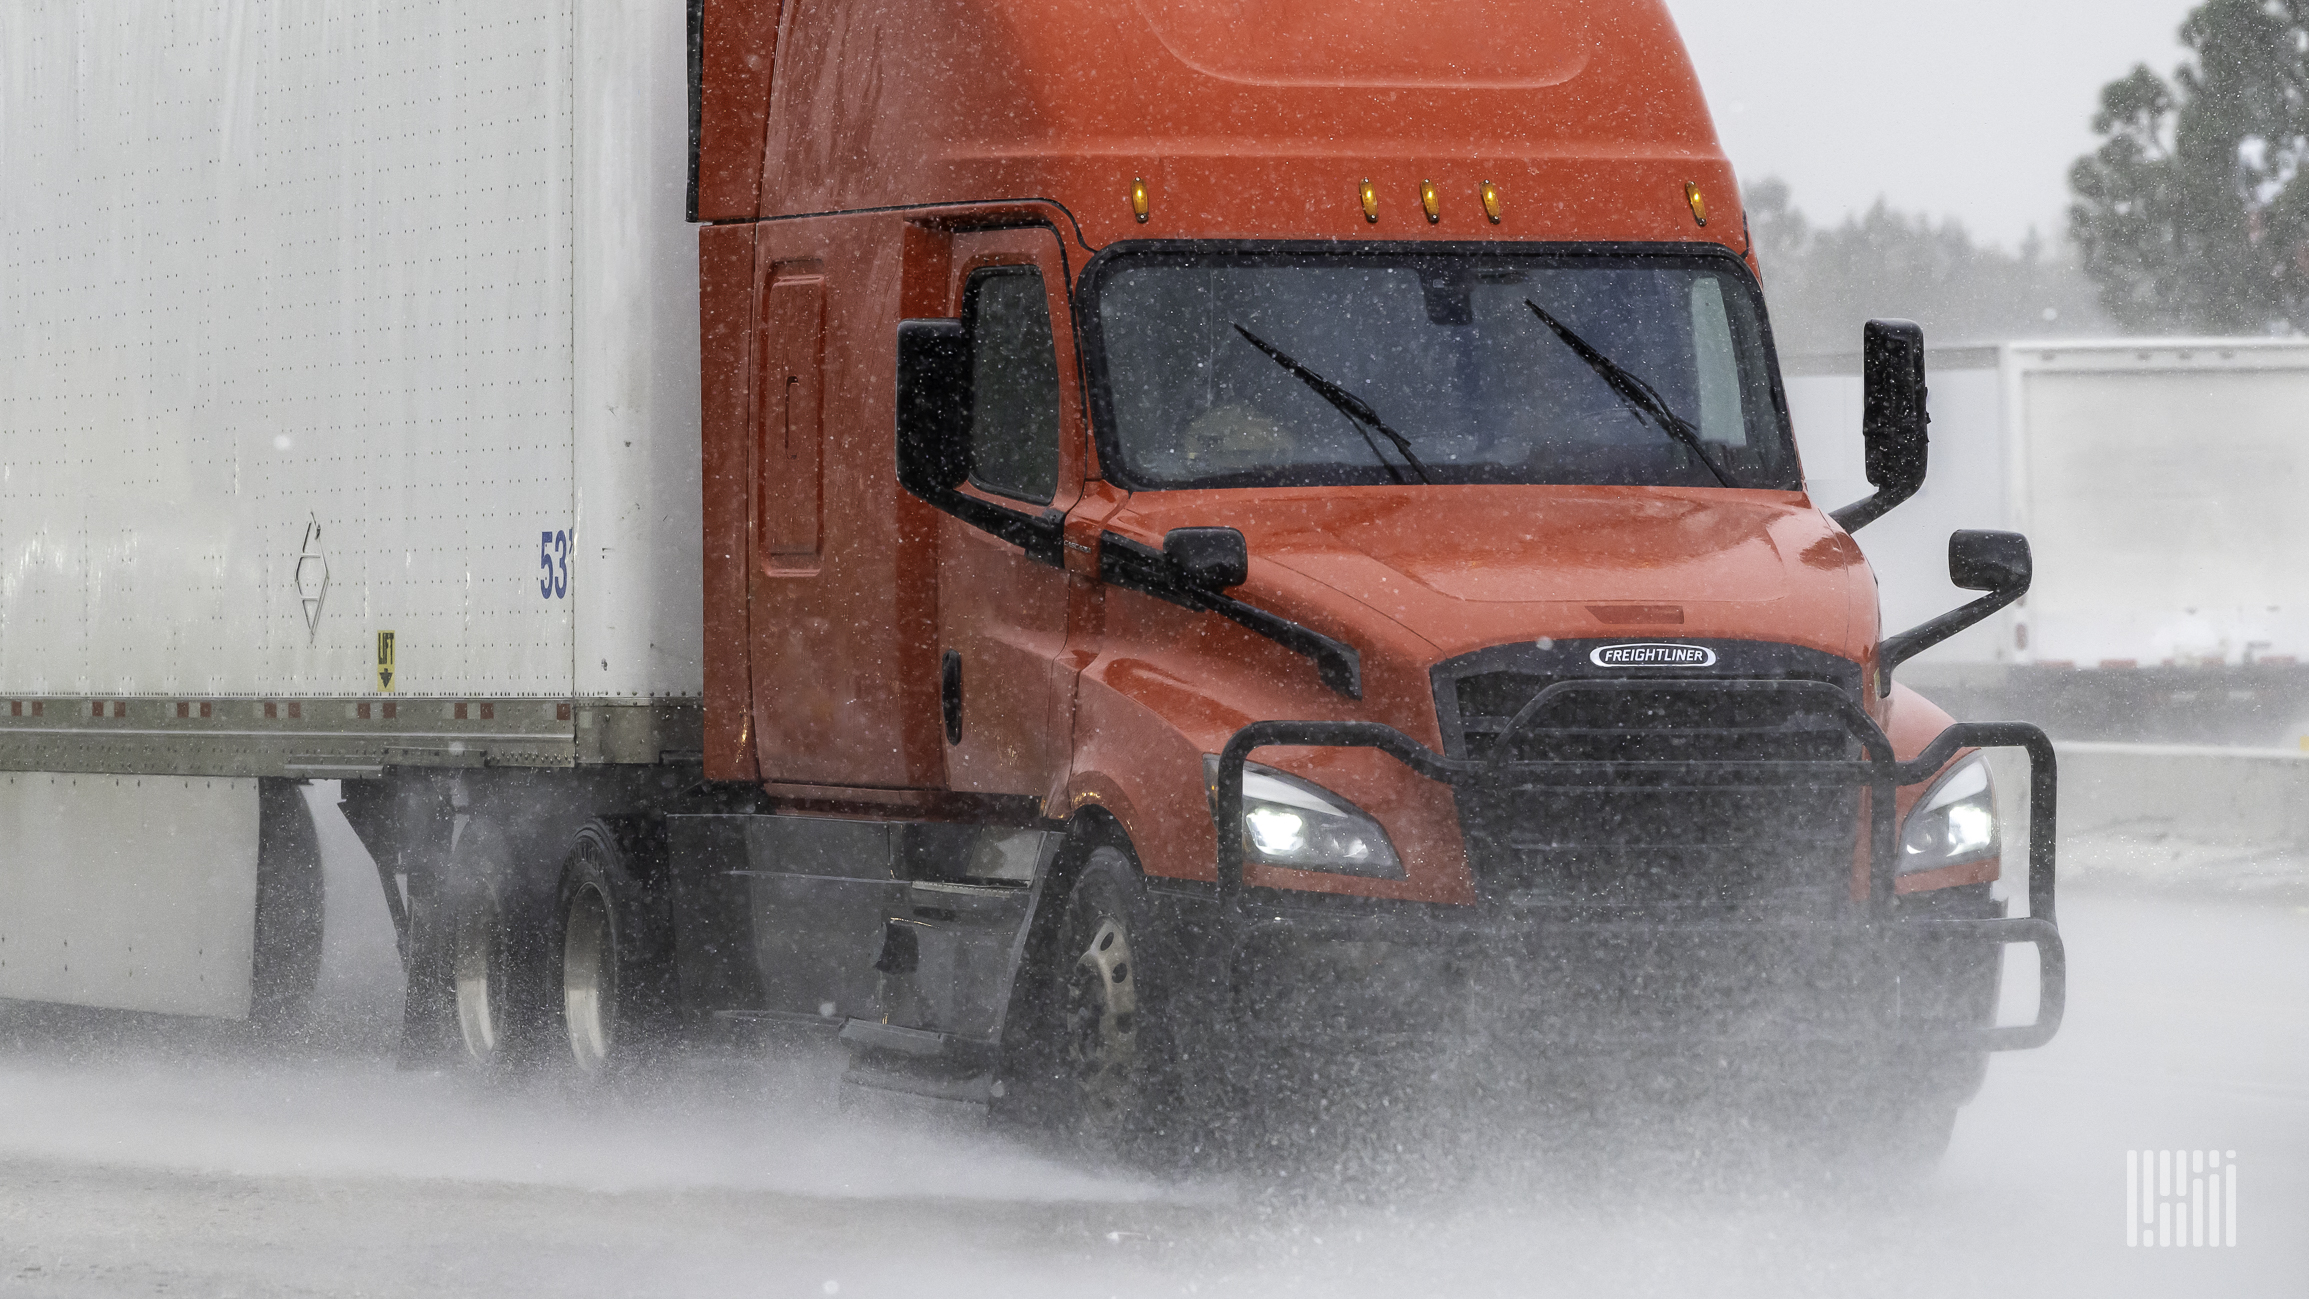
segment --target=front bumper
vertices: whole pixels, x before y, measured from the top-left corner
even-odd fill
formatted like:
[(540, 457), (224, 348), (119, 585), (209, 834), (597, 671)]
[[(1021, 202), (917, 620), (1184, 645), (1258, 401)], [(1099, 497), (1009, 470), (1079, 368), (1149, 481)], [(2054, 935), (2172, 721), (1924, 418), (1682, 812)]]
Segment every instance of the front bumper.
[[(1244, 727), (1224, 746), (1217, 774), (1218, 881), (1233, 980), (1259, 1020), (1317, 1027), (1353, 1016), (1334, 1005), (1391, 1003), (1410, 1019), (1437, 1023), (1431, 1007), (1451, 1007), (1447, 1018), (1486, 1014), (1501, 1027), (1554, 1040), (1940, 1040), (1957, 1047), (2004, 1051), (2041, 1046), (2057, 1033), (2065, 1005), (2065, 954), (2055, 915), (2056, 767), (2043, 731), (2023, 723), (1954, 723), (1911, 762), (1898, 762), (1883, 731), (1840, 689), (1816, 680), (1588, 680), (1549, 685), (1517, 715), (1516, 728), (1535, 723), (1555, 700), (1616, 691), (1752, 692), (1793, 698), (1840, 718), (1864, 756), (1838, 760), (1581, 762), (1517, 761), (1504, 738), (1488, 759), (1451, 759), (1378, 722), (1267, 721)], [(1867, 895), (1827, 916), (1703, 918), (1651, 915), (1547, 916), (1504, 907), (1450, 908), (1317, 900), (1244, 887), (1241, 778), (1250, 752), (1265, 746), (1373, 747), (1464, 796), (1595, 780), (1737, 781), (1744, 786), (1854, 786), (1867, 792), (1869, 864), (1896, 861), (1895, 789), (1929, 782), (1961, 748), (2021, 747), (2031, 764), (2028, 916), (1958, 915), (1894, 894), (1894, 871), (1869, 869)], [(2029, 1025), (1991, 1026), (1998, 948), (2017, 943), (2038, 951), (2038, 1014)], [(1369, 967), (1365, 978), (1305, 977), (1309, 961)]]

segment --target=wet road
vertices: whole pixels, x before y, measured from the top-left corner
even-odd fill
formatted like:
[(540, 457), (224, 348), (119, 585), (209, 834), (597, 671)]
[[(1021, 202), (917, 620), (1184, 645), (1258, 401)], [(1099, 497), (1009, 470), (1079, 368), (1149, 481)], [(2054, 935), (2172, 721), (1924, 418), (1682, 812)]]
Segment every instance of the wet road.
[[(2075, 889), (2063, 903), (2073, 973), (2069, 1025), (2049, 1049), (1998, 1058), (1936, 1175), (1907, 1188), (1724, 1158), (1714, 1121), (1670, 1114), (1567, 1133), (1486, 1105), (1386, 1118), (1282, 1170), (1163, 1180), (1057, 1157), (942, 1111), (841, 1088), (831, 1056), (696, 1061), (629, 1095), (588, 1097), (543, 1084), (497, 1092), (390, 1066), (393, 1004), (380, 919), (350, 906), (329, 936), (326, 1034), (288, 1054), (255, 1052), (226, 1027), (0, 1006), (0, 1292), (51, 1295), (1485, 1295), (1943, 1295), (1960, 1293), (2301, 1295), (2309, 1285), (2309, 1043), (2309, 909), (2288, 903)], [(2236, 1250), (2128, 1250), (2123, 1232), (2124, 1152), (2145, 1147), (2236, 1150), (2240, 1241)]]

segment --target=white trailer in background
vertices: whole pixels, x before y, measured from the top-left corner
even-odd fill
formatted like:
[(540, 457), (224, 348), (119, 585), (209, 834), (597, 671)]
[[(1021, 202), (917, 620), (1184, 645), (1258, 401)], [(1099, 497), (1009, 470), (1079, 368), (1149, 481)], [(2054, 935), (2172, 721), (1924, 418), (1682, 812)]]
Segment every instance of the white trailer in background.
[[(2309, 386), (2309, 340), (2206, 338), (2019, 342), (1928, 351), (1933, 470), (1916, 498), (1856, 534), (1881, 583), (1885, 626), (1910, 626), (1966, 597), (1947, 581), (1946, 538), (1959, 527), (2024, 531), (2035, 549), (2035, 581), (2026, 599), (1903, 666), (1902, 677), (1958, 713), (2029, 716), (2072, 738), (2215, 740), (2294, 744), (2309, 704)], [(1831, 506), (1869, 494), (1861, 466), (1859, 355), (1783, 358), (1788, 397), (1811, 493)]]

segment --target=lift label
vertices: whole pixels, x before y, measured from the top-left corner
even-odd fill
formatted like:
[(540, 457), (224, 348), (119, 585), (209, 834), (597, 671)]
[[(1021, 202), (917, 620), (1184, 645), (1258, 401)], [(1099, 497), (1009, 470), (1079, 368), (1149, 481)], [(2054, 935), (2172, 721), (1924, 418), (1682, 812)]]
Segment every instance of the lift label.
[(1717, 656), (1713, 650), (1703, 646), (1667, 643), (1642, 643), (1605, 646), (1591, 651), (1591, 663), (1603, 667), (1708, 667), (1716, 664)]
[(381, 692), (392, 692), (394, 688), (396, 648), (394, 631), (377, 631), (376, 636), (376, 659), (377, 689)]

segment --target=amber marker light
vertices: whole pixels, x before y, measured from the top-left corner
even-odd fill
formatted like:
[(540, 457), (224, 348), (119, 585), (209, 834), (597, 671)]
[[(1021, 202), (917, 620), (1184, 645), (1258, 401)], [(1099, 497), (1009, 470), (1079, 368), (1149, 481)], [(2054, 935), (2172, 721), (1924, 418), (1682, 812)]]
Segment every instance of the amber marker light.
[(1421, 206), (1430, 224), (1437, 224), (1440, 219), (1440, 205), (1438, 192), (1432, 181), (1423, 179), (1420, 185)]
[(1131, 205), (1136, 221), (1143, 224), (1148, 221), (1150, 213), (1150, 197), (1148, 187), (1142, 178), (1134, 178), (1130, 190)]
[(1375, 188), (1369, 179), (1365, 178), (1360, 184), (1359, 195), (1362, 210), (1367, 222), (1375, 224), (1378, 220), (1378, 200)]
[(1485, 215), (1490, 223), (1497, 224), (1501, 222), (1503, 209), (1501, 196), (1497, 186), (1487, 179), (1480, 184), (1480, 198)]
[(1703, 227), (1707, 224), (1708, 216), (1706, 201), (1700, 188), (1695, 182), (1685, 182), (1684, 191), (1688, 205), (1698, 225)]

